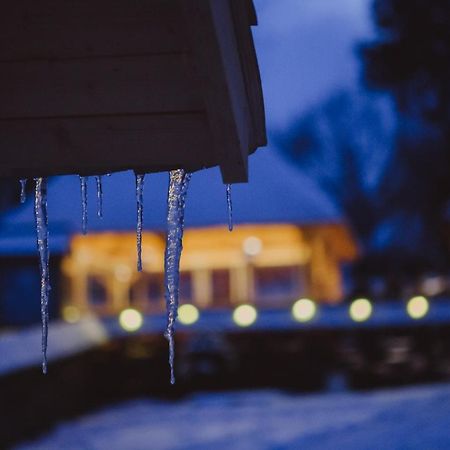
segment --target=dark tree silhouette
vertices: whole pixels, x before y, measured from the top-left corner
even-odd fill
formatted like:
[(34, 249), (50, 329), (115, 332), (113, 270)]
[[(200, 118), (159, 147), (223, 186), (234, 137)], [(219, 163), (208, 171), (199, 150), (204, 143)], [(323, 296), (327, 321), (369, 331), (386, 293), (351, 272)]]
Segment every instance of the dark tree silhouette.
[(395, 96), (401, 109), (411, 115), (420, 116), (442, 127), (449, 127), (450, 117), (450, 2), (446, 0), (375, 0), (373, 4), (373, 16), (379, 31), (377, 41), (362, 46), (365, 65), (365, 78), (369, 86), (390, 90)]
[(416, 263), (417, 269), (443, 271), (448, 267), (448, 204), (450, 196), (450, 0), (375, 0), (373, 4), (374, 20), (379, 30), (378, 37), (374, 42), (364, 44), (361, 49), (364, 63), (364, 80), (369, 87), (390, 91), (396, 100), (401, 116), (394, 162), (387, 175), (392, 181), (384, 184), (384, 189), (381, 193), (386, 199), (386, 214), (402, 209), (412, 216), (421, 217), (423, 232), (429, 236), (426, 242), (411, 242), (410, 246), (421, 256)]
[(361, 92), (347, 92), (343, 91), (334, 95), (322, 104), (314, 108), (293, 125), (291, 129), (281, 140), (284, 151), (294, 163), (310, 174), (343, 211), (350, 221), (357, 236), (365, 248), (378, 221), (378, 211), (381, 205), (379, 196), (380, 182), (383, 178), (392, 154), (395, 128), (395, 115), (388, 99), (375, 95), (371, 96)]

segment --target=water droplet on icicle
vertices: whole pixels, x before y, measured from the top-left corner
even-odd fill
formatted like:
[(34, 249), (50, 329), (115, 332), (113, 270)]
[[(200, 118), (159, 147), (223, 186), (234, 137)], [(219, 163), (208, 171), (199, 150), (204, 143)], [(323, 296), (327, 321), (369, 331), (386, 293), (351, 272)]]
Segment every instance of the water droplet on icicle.
[(87, 209), (87, 185), (88, 177), (86, 176), (80, 176), (81, 201), (82, 217), (82, 234), (87, 234), (88, 210)]
[(137, 225), (136, 229), (137, 243), (137, 269), (140, 273), (142, 270), (142, 241), (143, 219), (143, 207), (144, 209), (143, 200), (143, 196), (144, 182), (145, 174), (135, 174), (136, 184), (136, 190), (137, 212)]
[(96, 182), (97, 196), (97, 215), (99, 218), (103, 218), (103, 195), (102, 176), (98, 174), (95, 178)]
[(47, 374), (47, 352), (48, 330), (48, 322), (49, 318), (48, 309), (49, 294), (50, 290), (49, 275), (49, 259), (48, 236), (47, 196), (47, 182), (46, 178), (35, 178), (35, 196), (34, 207), (37, 241), (37, 247), (39, 255), (40, 271), (40, 294), (41, 310), (42, 332), (42, 356), (43, 354), (42, 369), (43, 373)]
[(182, 169), (170, 171), (170, 177), (168, 195), (167, 228), (167, 232), (165, 256), (165, 295), (167, 311), (167, 325), (165, 333), (165, 337), (169, 342), (169, 362), (171, 375), (170, 378), (171, 384), (175, 384), (174, 369), (174, 327), (178, 309), (179, 287), (179, 268), (182, 249), (182, 241), (184, 225), (184, 218), (185, 200), (191, 174)]
[(26, 202), (26, 189), (27, 179), (20, 179), (20, 184), (21, 188), (20, 195), (20, 203), (22, 204)]
[(230, 232), (233, 230), (233, 225), (232, 206), (231, 186), (231, 184), (226, 184), (226, 195), (228, 214), (228, 228)]

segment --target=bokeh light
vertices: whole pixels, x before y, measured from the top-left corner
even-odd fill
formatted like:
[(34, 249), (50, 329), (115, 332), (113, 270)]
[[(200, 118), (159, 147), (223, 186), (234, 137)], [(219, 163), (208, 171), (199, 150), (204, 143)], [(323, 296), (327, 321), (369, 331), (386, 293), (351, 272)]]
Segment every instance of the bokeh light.
[(184, 304), (179, 307), (178, 314), (178, 319), (181, 324), (186, 325), (191, 325), (197, 322), (199, 318), (200, 314), (198, 308), (191, 304)]
[(368, 320), (372, 314), (373, 310), (372, 304), (369, 300), (364, 298), (360, 298), (353, 301), (349, 308), (349, 312), (351, 319), (357, 322), (362, 322)]
[(424, 317), (428, 313), (429, 309), (429, 302), (425, 297), (421, 296), (415, 296), (408, 301), (406, 308), (409, 316), (414, 319), (420, 319)]
[(317, 310), (316, 304), (312, 300), (305, 298), (297, 300), (294, 304), (292, 308), (292, 314), (295, 320), (302, 322), (306, 322), (312, 320), (316, 314)]
[(251, 305), (240, 305), (234, 310), (233, 315), (233, 320), (238, 326), (243, 327), (247, 327), (252, 325), (256, 321), (257, 317), (257, 312), (256, 308)]
[(243, 243), (243, 250), (246, 255), (251, 257), (253, 256), (257, 256), (262, 250), (262, 242), (260, 238), (253, 236), (249, 236), (251, 237), (246, 238)]
[(134, 309), (130, 308), (122, 311), (119, 316), (119, 323), (122, 328), (126, 331), (131, 332), (136, 331), (142, 327), (143, 323), (143, 317), (141, 313)]

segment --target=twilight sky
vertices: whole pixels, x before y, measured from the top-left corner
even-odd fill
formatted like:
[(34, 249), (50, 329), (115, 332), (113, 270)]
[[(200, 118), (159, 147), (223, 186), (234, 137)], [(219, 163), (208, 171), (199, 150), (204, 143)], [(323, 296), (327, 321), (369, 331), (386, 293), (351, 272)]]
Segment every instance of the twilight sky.
[(366, 39), (373, 33), (370, 15), (371, 0), (254, 0), (257, 11), (259, 24), (254, 30), (255, 43), (258, 55), (264, 91), (268, 129), (283, 129), (293, 118), (327, 96), (336, 88), (354, 86), (358, 82), (359, 64), (355, 55), (355, 45), (358, 41)]

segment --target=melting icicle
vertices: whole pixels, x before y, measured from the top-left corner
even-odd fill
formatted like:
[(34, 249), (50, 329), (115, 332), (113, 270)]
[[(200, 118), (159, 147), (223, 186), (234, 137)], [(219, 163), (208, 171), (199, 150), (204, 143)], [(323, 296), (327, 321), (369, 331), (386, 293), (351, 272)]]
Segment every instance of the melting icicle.
[(40, 269), (40, 287), (41, 309), (42, 331), (42, 356), (43, 354), (42, 369), (43, 373), (47, 374), (47, 351), (48, 329), (48, 305), (50, 288), (49, 277), (49, 260), (48, 237), (47, 195), (47, 182), (45, 178), (35, 178), (35, 194), (34, 209), (36, 226), (37, 242), (37, 247), (39, 255)]
[(233, 230), (233, 225), (232, 206), (231, 186), (231, 184), (227, 184), (226, 187), (226, 196), (228, 212), (228, 228), (230, 232)]
[(20, 203), (22, 203), (22, 204), (26, 202), (26, 189), (27, 179), (20, 179), (21, 190), (20, 193)]
[(96, 181), (97, 195), (97, 215), (99, 218), (103, 218), (103, 194), (102, 177), (103, 176), (99, 175), (95, 177)]
[(182, 242), (184, 223), (184, 212), (186, 195), (191, 174), (182, 169), (170, 171), (170, 178), (168, 194), (167, 233), (165, 256), (165, 296), (168, 316), (165, 336), (169, 343), (169, 361), (171, 376), (170, 380), (172, 385), (175, 383), (174, 370), (174, 328), (178, 307), (179, 285), (179, 267), (182, 249)]
[(136, 174), (136, 190), (137, 212), (137, 269), (140, 273), (142, 270), (142, 240), (143, 218), (143, 207), (144, 209), (143, 200), (144, 179), (145, 175), (143, 174)]
[(86, 176), (80, 176), (81, 199), (82, 213), (82, 234), (87, 234), (87, 223), (88, 219), (87, 202), (87, 185), (88, 177)]

